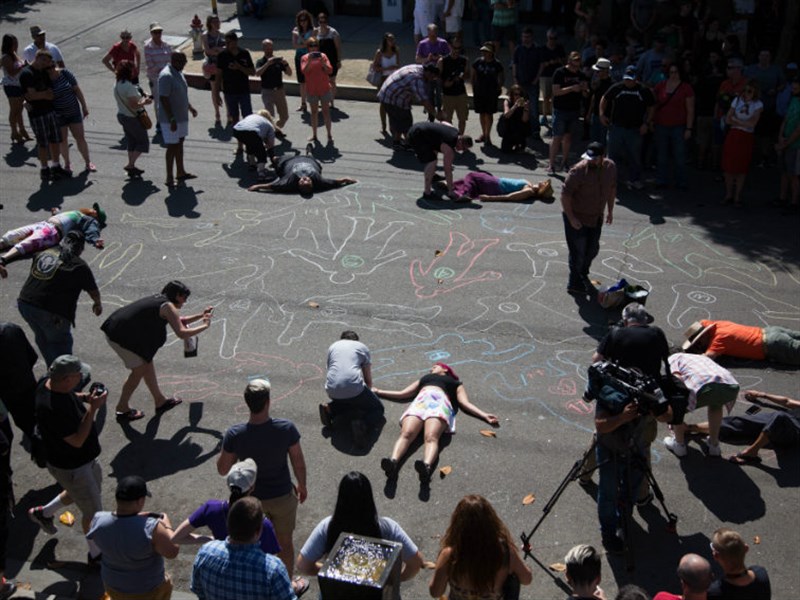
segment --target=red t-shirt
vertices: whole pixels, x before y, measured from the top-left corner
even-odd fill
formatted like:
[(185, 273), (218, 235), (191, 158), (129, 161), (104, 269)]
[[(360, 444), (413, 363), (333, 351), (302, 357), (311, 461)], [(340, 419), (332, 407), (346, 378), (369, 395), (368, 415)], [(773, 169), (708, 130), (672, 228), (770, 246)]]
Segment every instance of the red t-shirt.
[(691, 85), (682, 81), (670, 96), (666, 86), (666, 80), (658, 83), (653, 90), (656, 100), (656, 110), (654, 116), (654, 123), (658, 125), (670, 127), (687, 125), (687, 117), (686, 102), (687, 98), (693, 98), (695, 94)]
[(702, 320), (701, 324), (705, 327), (714, 324), (715, 328), (706, 353), (716, 355), (723, 355), (756, 360), (765, 360), (765, 354), (763, 340), (763, 329), (759, 327), (742, 325), (728, 321), (720, 321)]
[(128, 51), (122, 49), (122, 42), (115, 43), (109, 51), (111, 58), (112, 65), (116, 70), (116, 66), (123, 60), (130, 60), (134, 65), (134, 71), (133, 75), (134, 77), (138, 76), (138, 69), (136, 69), (136, 62), (135, 58), (138, 52), (137, 46), (132, 41), (128, 43)]
[(683, 596), (662, 591), (654, 596), (653, 600), (683, 600)]

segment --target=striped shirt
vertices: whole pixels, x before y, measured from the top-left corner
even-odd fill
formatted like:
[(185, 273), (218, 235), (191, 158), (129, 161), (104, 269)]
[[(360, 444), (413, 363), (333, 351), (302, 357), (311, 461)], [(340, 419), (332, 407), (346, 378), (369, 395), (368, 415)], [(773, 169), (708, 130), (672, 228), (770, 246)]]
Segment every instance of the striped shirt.
[(66, 117), (81, 116), (81, 109), (77, 96), (73, 89), (78, 85), (74, 76), (68, 69), (63, 69), (57, 79), (53, 81), (53, 102), (55, 110), (58, 116)]
[(191, 590), (202, 600), (296, 600), (286, 568), (279, 558), (264, 553), (257, 544), (233, 544), (226, 540), (209, 542), (202, 546), (195, 559), (191, 579)]
[(382, 86), (378, 94), (378, 98), (381, 103), (392, 105), (404, 109), (410, 109), (414, 99), (421, 102), (427, 99), (427, 94), (422, 65), (411, 64), (400, 68), (391, 73)]
[[(689, 410), (693, 410), (696, 405), (697, 397), (705, 386), (712, 384), (721, 384), (738, 387), (739, 385), (737, 381), (728, 370), (720, 366), (713, 360), (704, 355), (685, 353), (676, 353), (669, 356), (668, 360), (671, 372), (677, 374), (690, 391)], [(727, 409), (731, 411), (732, 406)]]
[(144, 51), (147, 77), (149, 81), (153, 82), (157, 81), (159, 74), (164, 67), (170, 63), (172, 49), (170, 45), (163, 41), (160, 45), (155, 45), (151, 37), (144, 45)]

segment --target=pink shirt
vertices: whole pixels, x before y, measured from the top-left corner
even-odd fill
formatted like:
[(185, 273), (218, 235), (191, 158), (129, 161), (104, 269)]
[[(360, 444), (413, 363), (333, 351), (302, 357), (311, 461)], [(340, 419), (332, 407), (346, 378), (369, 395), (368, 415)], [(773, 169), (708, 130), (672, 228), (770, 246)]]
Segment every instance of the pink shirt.
[(312, 58), (311, 53), (307, 53), (301, 59), (301, 69), (305, 77), (306, 93), (311, 96), (322, 97), (331, 90), (329, 75), (332, 73), (333, 69), (326, 55), (321, 53), (319, 58)]

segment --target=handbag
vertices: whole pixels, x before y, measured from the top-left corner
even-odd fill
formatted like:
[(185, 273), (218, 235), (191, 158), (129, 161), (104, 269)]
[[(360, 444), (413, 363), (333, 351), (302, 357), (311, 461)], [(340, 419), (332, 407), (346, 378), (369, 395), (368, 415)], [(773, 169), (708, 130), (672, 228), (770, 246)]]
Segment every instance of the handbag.
[(376, 87), (380, 87), (382, 78), (382, 74), (375, 70), (374, 65), (370, 65), (368, 73), (366, 79), (370, 84)]
[(143, 107), (137, 113), (137, 119), (146, 131), (152, 128), (153, 124), (151, 119), (147, 112)]

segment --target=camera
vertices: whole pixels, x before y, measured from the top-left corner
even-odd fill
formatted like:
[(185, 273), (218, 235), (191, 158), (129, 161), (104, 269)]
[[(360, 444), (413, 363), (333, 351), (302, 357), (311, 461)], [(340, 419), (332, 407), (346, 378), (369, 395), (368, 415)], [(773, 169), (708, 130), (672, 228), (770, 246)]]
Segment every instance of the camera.
[(103, 383), (99, 382), (95, 382), (90, 385), (89, 394), (98, 396), (102, 395), (107, 392), (107, 387)]
[(655, 378), (644, 374), (634, 368), (627, 368), (611, 361), (600, 361), (591, 365), (588, 369), (588, 386), (583, 398), (587, 403), (597, 399), (603, 400), (602, 395), (606, 386), (619, 393), (625, 398), (624, 405), (634, 402), (640, 415), (652, 414), (657, 417), (663, 414), (668, 410), (670, 405)]

